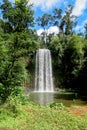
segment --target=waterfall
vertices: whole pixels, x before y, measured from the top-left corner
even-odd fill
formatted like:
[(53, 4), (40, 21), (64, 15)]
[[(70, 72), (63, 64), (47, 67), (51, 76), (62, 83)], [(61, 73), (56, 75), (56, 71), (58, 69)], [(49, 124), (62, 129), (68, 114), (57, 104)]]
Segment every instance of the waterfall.
[(52, 70), (51, 55), (50, 50), (46, 49), (38, 49), (36, 53), (36, 59), (35, 74), (35, 90), (33, 91), (42, 92), (53, 92), (54, 91), (53, 86), (52, 71)]

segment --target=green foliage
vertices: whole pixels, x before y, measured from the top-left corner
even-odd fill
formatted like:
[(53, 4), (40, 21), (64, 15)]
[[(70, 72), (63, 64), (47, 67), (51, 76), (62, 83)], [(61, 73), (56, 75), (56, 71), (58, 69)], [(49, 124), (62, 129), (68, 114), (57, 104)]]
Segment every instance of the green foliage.
[[(56, 69), (56, 70), (56, 72), (59, 67), (60, 67), (62, 58), (64, 51), (64, 45), (65, 44), (61, 43), (61, 39), (57, 36), (52, 36), (51, 41), (49, 45), (50, 50), (51, 50), (52, 55), (53, 59), (52, 57), (53, 61), (53, 65), (54, 69)], [(58, 67), (56, 67), (56, 66), (57, 66)], [(55, 71), (55, 70), (54, 70), (54, 71)]]
[(55, 103), (50, 104), (50, 108), (59, 109), (64, 109), (64, 105), (62, 103), (58, 103), (54, 102)]
[(72, 35), (73, 33), (73, 28), (76, 26), (77, 22), (77, 17), (74, 15), (72, 15), (73, 7), (74, 6), (68, 5), (66, 9), (65, 14), (63, 18), (61, 24), (63, 21), (65, 30), (64, 33), (67, 35)]
[[(72, 31), (77, 23), (77, 17), (72, 15), (72, 12), (73, 8), (70, 4), (66, 9), (64, 15), (62, 9), (56, 9), (54, 10), (52, 15), (50, 14), (43, 14), (41, 18), (40, 16), (38, 19), (38, 23), (45, 31), (46, 32), (42, 34), (42, 39), (39, 39), (35, 30), (29, 29), (34, 26), (34, 12), (32, 9), (32, 5), (29, 5), (27, 0), (19, 0), (14, 2), (16, 3), (13, 3), (8, 0), (3, 0), (3, 2), (0, 6), (0, 10), (2, 13), (2, 19), (0, 19), (0, 102), (5, 102), (7, 98), (11, 95), (12, 96), (17, 96), (22, 93), (21, 88), (23, 88), (27, 83), (29, 81), (33, 83), (34, 75), (33, 77), (35, 62), (35, 54), (36, 50), (40, 47), (42, 48), (45, 47), (50, 49), (52, 54), (52, 58), (54, 78), (55, 86), (58, 87), (62, 86), (66, 88), (72, 88), (73, 90), (77, 90), (82, 92), (82, 89), (84, 82), (87, 86), (87, 80), (86, 82), (87, 76), (87, 43), (86, 36), (87, 30), (87, 26), (85, 23), (85, 37), (83, 38), (80, 36), (76, 35), (76, 31)], [(48, 37), (46, 31), (50, 25), (56, 25), (59, 29), (59, 34), (55, 36), (51, 33)], [(48, 42), (45, 46), (43, 39), (45, 35), (45, 42)], [(87, 88), (85, 87), (84, 88), (86, 94), (87, 92)]]
[[(51, 50), (53, 54), (58, 54), (56, 55), (59, 59), (59, 57), (62, 57), (64, 49), (64, 46), (62, 42), (61, 44), (61, 41), (59, 37), (57, 36), (53, 36), (51, 39), (51, 41), (49, 47)], [(59, 60), (58, 59), (58, 61), (59, 61)]]
[[(19, 112), (18, 111), (15, 115), (16, 110), (15, 112), (12, 106), (12, 109), (8, 109), (10, 108), (5, 106), (3, 107), (4, 108), (0, 107), (0, 128), (6, 128), (16, 130), (47, 130), (51, 129), (49, 130), (73, 130), (82, 129), (86, 130), (87, 126), (87, 116), (86, 114), (82, 116), (77, 116), (73, 114), (71, 114), (68, 110), (72, 108), (65, 109), (60, 109), (60, 107), (58, 107), (56, 108), (58, 109), (46, 107), (41, 106), (37, 106), (29, 103), (27, 106), (18, 105), (19, 107), (17, 108)], [(11, 100), (11, 104), (14, 106), (14, 103), (12, 103), (13, 102), (15, 102), (12, 98)], [(60, 106), (62, 107), (63, 106), (59, 105)]]
[(86, 84), (87, 86), (87, 79), (86, 81), (87, 77), (87, 41), (85, 38), (84, 40), (84, 44), (82, 45), (84, 45), (83, 49), (84, 55), (82, 61), (81, 59), (82, 63), (83, 61), (82, 66), (79, 73), (76, 83), (79, 87), (78, 86), (79, 92), (81, 95), (85, 95), (86, 98), (87, 93), (87, 89)]
[(64, 54), (62, 58), (62, 65), (63, 63), (62, 69), (64, 81), (65, 87), (66, 85), (69, 89), (70, 86), (73, 86), (76, 80), (79, 75), (80, 71), (82, 68), (84, 60), (84, 49), (83, 51), (84, 46), (82, 38), (81, 38), (77, 36), (74, 36), (70, 38), (69, 43), (68, 43), (66, 48), (64, 52)]
[[(86, 73), (82, 72), (83, 68), (84, 64), (85, 66), (84, 62), (86, 63), (85, 61), (86, 57), (83, 57), (86, 55), (87, 56), (85, 52), (86, 48), (86, 46), (85, 46), (83, 38), (79, 37), (81, 36), (74, 35), (70, 37), (71, 36), (67, 36), (63, 34), (64, 35), (56, 36), (52, 36), (51, 41), (49, 45), (49, 47), (52, 53), (53, 61), (53, 65), (55, 80), (55, 85), (61, 87), (61, 86), (65, 86), (67, 88), (72, 88), (74, 90), (79, 90), (81, 86), (79, 86), (79, 80), (81, 73), (85, 73), (81, 75), (85, 76), (83, 75)], [(83, 79), (82, 79), (80, 83), (81, 85), (81, 83)], [(85, 48), (85, 50), (83, 49)], [(86, 41), (85, 42), (86, 44)]]
[(3, 35), (0, 35), (0, 64), (0, 84), (1, 82), (0, 89), (0, 100), (2, 100), (2, 102), (5, 102), (7, 98), (11, 95), (16, 95), (16, 96), (20, 94), (21, 96), (21, 87), (24, 87), (24, 80), (25, 82), (27, 75), (26, 65), (30, 63), (27, 63), (26, 60), (28, 56), (28, 61), (31, 63), (33, 59), (33, 56), (35, 52), (39, 45), (35, 45), (37, 44), (37, 35), (35, 34), (35, 30), (32, 30), (28, 28), (34, 25), (34, 19), (33, 14), (34, 16), (34, 12), (32, 9), (32, 5), (29, 5), (27, 1), (25, 0), (21, 0), (17, 2), (14, 3), (14, 4), (8, 0), (3, 0), (3, 2), (0, 7), (0, 8), (2, 12), (3, 19), (1, 20), (0, 21), (0, 25), (1, 31), (0, 33)]
[(63, 10), (61, 9), (54, 9), (53, 14), (52, 18), (53, 16), (52, 20), (51, 18), (53, 25), (56, 25), (59, 29), (59, 34), (65, 33), (63, 34), (68, 35), (72, 35), (73, 33), (73, 28), (76, 26), (77, 22), (77, 17), (74, 15), (72, 15), (73, 6), (72, 5), (68, 5), (64, 13), (65, 13), (63, 16)]
[(37, 21), (39, 26), (41, 26), (44, 30), (48, 28), (50, 24), (51, 19), (51, 15), (46, 13), (45, 15), (44, 13), (42, 17), (38, 17)]
[(16, 115), (18, 112), (21, 104), (17, 97), (14, 97), (14, 98), (11, 96), (10, 96), (7, 101), (7, 103), (5, 107), (8, 109), (10, 109), (12, 112), (13, 113)]
[[(20, 94), (21, 90), (20, 86), (21, 88), (23, 85), (24, 80), (26, 77), (25, 65), (23, 65), (24, 63), (23, 64), (23, 59), (20, 60), (14, 63), (14, 66), (10, 68), (9, 69), (10, 69), (7, 74), (8, 74), (8, 78), (7, 76), (5, 80), (4, 77), (5, 76), (6, 76), (4, 71), (3, 73), (3, 77), (1, 77), (1, 79), (3, 83), (2, 87), (1, 88), (3, 89), (0, 89), (0, 93), (2, 101), (5, 101), (7, 97), (11, 94), (13, 95), (17, 95)], [(6, 68), (6, 72), (8, 70), (8, 68)]]
[[(1, 9), (3, 14), (3, 19), (5, 19), (5, 23), (6, 29), (8, 29), (8, 33), (9, 32), (11, 31), (12, 32), (17, 32), (15, 31), (20, 32), (25, 30), (23, 29), (30, 27), (31, 25), (32, 27), (34, 23), (33, 21), (34, 19), (33, 14), (34, 16), (34, 11), (30, 8), (32, 8), (32, 5), (29, 5), (27, 1), (25, 0), (20, 0), (17, 2), (14, 3), (16, 4), (11, 4), (13, 3), (9, 2), (9, 0), (3, 0), (4, 3), (1, 5)], [(7, 30), (5, 30), (6, 33), (7, 31)], [(9, 27), (10, 27), (9, 30), (8, 27)]]
[[(84, 43), (83, 43), (83, 39), (77, 36), (74, 36), (70, 39), (70, 42), (69, 42), (70, 45), (69, 45), (70, 47), (69, 48), (71, 48), (73, 51), (72, 57), (71, 57), (72, 59), (71, 59), (73, 63), (76, 66), (76, 68), (75, 67), (72, 73), (74, 73), (75, 71), (79, 71), (82, 68), (83, 62), (84, 61), (84, 50), (83, 49), (84, 49)], [(76, 70), (76, 69), (78, 69)], [(75, 74), (76, 74), (76, 73)]]

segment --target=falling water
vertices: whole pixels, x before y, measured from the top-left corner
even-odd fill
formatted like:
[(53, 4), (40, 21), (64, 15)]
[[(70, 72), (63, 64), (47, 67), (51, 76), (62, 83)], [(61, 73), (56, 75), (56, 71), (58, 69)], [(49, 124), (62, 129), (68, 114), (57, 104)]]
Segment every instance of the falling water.
[(42, 92), (53, 92), (54, 91), (53, 86), (52, 72), (52, 68), (51, 57), (50, 50), (46, 49), (38, 49), (36, 53), (36, 60), (35, 75), (35, 91)]

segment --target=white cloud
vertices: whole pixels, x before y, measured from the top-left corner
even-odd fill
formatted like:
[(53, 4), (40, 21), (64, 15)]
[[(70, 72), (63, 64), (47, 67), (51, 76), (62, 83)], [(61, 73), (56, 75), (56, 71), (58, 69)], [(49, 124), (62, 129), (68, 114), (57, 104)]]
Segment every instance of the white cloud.
[(58, 34), (59, 32), (59, 28), (57, 26), (53, 26), (48, 29), (48, 34), (53, 34), (51, 33)]
[(48, 10), (54, 6), (58, 5), (64, 0), (30, 0), (29, 3), (34, 4), (34, 6), (38, 7), (39, 6), (40, 6), (42, 10)]
[(45, 30), (42, 29), (41, 29), (37, 30), (37, 32), (38, 36), (42, 35), (40, 34)]
[[(57, 26), (52, 26), (47, 30), (46, 31), (48, 35), (54, 33), (54, 34), (58, 34), (59, 32), (59, 30)], [(39, 29), (38, 31), (37, 29), (37, 34), (40, 36), (43, 31), (44, 33), (44, 30), (43, 29)]]
[(74, 5), (73, 13), (71, 14), (78, 16), (82, 15), (84, 11), (86, 8), (87, 4), (87, 0), (76, 0), (75, 7)]

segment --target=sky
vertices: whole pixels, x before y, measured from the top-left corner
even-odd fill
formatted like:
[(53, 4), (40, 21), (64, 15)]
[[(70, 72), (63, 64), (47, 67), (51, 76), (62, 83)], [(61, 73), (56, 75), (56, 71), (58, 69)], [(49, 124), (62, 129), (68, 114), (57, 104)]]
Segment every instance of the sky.
[[(76, 27), (75, 28), (76, 32), (83, 31), (84, 31), (84, 27), (83, 29), (85, 23), (87, 22), (87, 0), (29, 0), (31, 1), (29, 2), (34, 4), (34, 8), (33, 6), (35, 13), (35, 18), (38, 18), (36, 17), (41, 16), (45, 13), (52, 13), (53, 9), (58, 8), (56, 9), (62, 8), (60, 9), (65, 10), (67, 6), (68, 5), (72, 5), (74, 6), (73, 11), (72, 13), (74, 13), (72, 14), (78, 17), (78, 23)], [(56, 28), (58, 27), (50, 27), (49, 30), (49, 32), (54, 32), (52, 31), (57, 32), (60, 31)], [(36, 27), (38, 33), (39, 35), (42, 31), (42, 28), (41, 28), (37, 26)]]
[[(68, 5), (72, 5), (74, 6), (73, 11), (72, 13), (74, 13), (72, 14), (78, 17), (78, 23), (76, 27), (75, 28), (76, 32), (83, 31), (84, 31), (84, 27), (83, 29), (85, 23), (87, 22), (87, 0), (28, 0), (30, 1), (28, 2), (33, 4), (33, 8), (35, 13), (34, 15), (36, 20), (37, 19), (39, 15), (40, 17), (45, 13), (49, 13), (51, 14), (53, 10), (53, 9), (58, 8), (56, 9), (62, 8), (60, 9), (65, 10), (67, 6)], [(50, 27), (48, 30), (48, 32), (52, 32), (50, 33), (54, 32), (58, 33), (59, 29), (58, 31), (58, 28), (53, 26), (54, 27)], [(35, 28), (37, 31), (39, 35), (40, 35), (40, 34), (43, 30), (42, 28), (36, 25)], [(14, 0), (10, 0), (8, 1), (14, 2)]]

